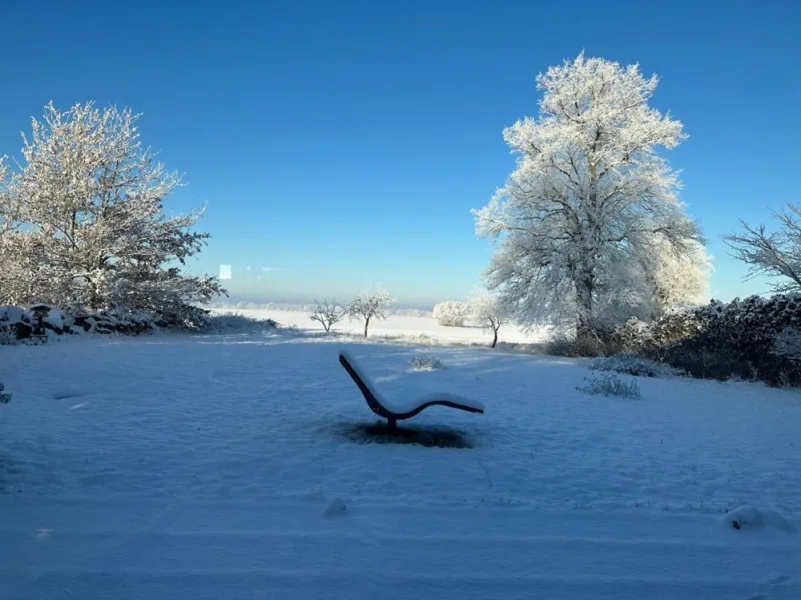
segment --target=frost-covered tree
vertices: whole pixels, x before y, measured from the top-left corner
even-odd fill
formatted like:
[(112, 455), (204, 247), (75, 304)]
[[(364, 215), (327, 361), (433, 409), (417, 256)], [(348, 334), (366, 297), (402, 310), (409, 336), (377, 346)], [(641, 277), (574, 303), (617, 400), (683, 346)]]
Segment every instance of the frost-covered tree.
[[(203, 211), (170, 217), (162, 203), (182, 183), (177, 173), (168, 171), (151, 150), (142, 147), (136, 122), (140, 116), (112, 107), (99, 111), (91, 101), (63, 112), (48, 103), (42, 120), (32, 119), (32, 137), (23, 136), (23, 166), (13, 177), (7, 195), (7, 214), (13, 215), (2, 241), (4, 258), (20, 257), (14, 288), (17, 301), (46, 300), (53, 304), (86, 306), (97, 309), (113, 306), (152, 312), (178, 324), (192, 304), (209, 302), (214, 296), (225, 293), (215, 277), (189, 274), (180, 268), (206, 244), (209, 234), (192, 230)], [(24, 298), (30, 292), (36, 297)]]
[(8, 222), (10, 222), (10, 212), (8, 184), (9, 174), (9, 169), (4, 157), (0, 155), (0, 237), (3, 233)]
[(469, 307), (465, 302), (450, 301), (446, 301), (437, 304), (434, 306), (432, 315), (441, 326), (462, 327), (465, 319), (469, 313)]
[(364, 337), (366, 338), (368, 334), (368, 329), (371, 319), (386, 319), (386, 309), (395, 299), (382, 289), (375, 291), (364, 291), (349, 303), (346, 309), (347, 315), (352, 319), (364, 319)]
[(780, 222), (778, 231), (769, 233), (763, 223), (756, 227), (749, 225), (746, 221), (741, 221), (745, 232), (726, 235), (722, 238), (733, 251), (732, 256), (746, 263), (749, 267), (746, 280), (762, 275), (778, 279), (773, 285), (775, 293), (783, 293), (801, 291), (801, 206), (789, 202), (782, 211), (773, 215)]
[(600, 292), (617, 287), (613, 277), (621, 264), (638, 262), (656, 235), (667, 241), (680, 254), (687, 252), (690, 241), (702, 239), (697, 224), (688, 217), (676, 195), (679, 185), (677, 175), (657, 151), (658, 147), (673, 148), (686, 138), (681, 123), (647, 105), (658, 83), (657, 77), (644, 78), (636, 64), (625, 68), (605, 59), (585, 58), (583, 54), (537, 76), (537, 88), (543, 91), (538, 118), (525, 118), (504, 130), (504, 138), (518, 158), (515, 170), (484, 208), (475, 211), (477, 235), (493, 239), (497, 248), (486, 274), (488, 286), (499, 292), (525, 326), (544, 320), (574, 323), (579, 338), (595, 334)]
[(315, 300), (315, 306), (309, 314), (310, 320), (319, 322), (323, 326), (325, 331), (329, 332), (332, 326), (344, 319), (346, 315), (346, 309), (335, 300), (331, 300), (323, 299), (322, 302)]
[(648, 322), (675, 308), (701, 305), (709, 301), (709, 278), (711, 271), (711, 262), (704, 246), (694, 241), (688, 241), (685, 252), (677, 253), (672, 245), (661, 237), (655, 236), (651, 244), (643, 247), (638, 261), (628, 261), (608, 266), (597, 282), (597, 325), (608, 327), (621, 324), (633, 317)]
[(498, 332), (501, 326), (508, 323), (511, 319), (508, 304), (500, 297), (485, 290), (478, 290), (472, 295), (468, 303), (470, 310), (471, 318), (486, 331), (492, 334), (493, 338), (491, 348), (495, 348), (498, 340)]
[(654, 291), (655, 301), (655, 317), (660, 316), (665, 310), (676, 307), (707, 304), (710, 299), (709, 280), (712, 270), (712, 262), (704, 246), (696, 241), (689, 241), (683, 253), (677, 253), (671, 245), (659, 237), (654, 245), (654, 255), (649, 261), (646, 257), (646, 273), (648, 281)]

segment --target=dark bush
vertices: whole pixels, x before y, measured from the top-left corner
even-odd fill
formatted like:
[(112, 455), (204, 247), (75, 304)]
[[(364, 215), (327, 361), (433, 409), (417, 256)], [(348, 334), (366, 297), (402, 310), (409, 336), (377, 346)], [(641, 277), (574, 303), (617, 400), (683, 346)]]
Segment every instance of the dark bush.
[(752, 296), (743, 300), (737, 299), (727, 304), (714, 300), (707, 305), (664, 315), (648, 326), (633, 320), (614, 331), (613, 336), (618, 344), (627, 350), (686, 371), (694, 377), (717, 379), (737, 378), (762, 381), (770, 385), (801, 385), (801, 362), (776, 351), (776, 340), (786, 330), (801, 328), (801, 294), (782, 294), (767, 298)]

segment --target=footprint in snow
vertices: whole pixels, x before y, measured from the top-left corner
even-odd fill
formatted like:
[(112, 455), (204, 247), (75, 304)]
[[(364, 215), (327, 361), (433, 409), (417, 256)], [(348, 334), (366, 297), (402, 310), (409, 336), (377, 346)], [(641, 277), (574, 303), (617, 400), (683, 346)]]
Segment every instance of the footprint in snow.
[(340, 498), (335, 498), (328, 506), (323, 512), (323, 517), (331, 517), (343, 515), (347, 512), (347, 506), (344, 500)]

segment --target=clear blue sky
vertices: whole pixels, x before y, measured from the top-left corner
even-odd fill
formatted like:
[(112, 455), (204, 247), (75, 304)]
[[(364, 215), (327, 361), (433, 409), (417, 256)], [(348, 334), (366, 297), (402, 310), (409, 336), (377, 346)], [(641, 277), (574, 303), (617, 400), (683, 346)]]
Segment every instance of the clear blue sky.
[(408, 306), (461, 298), (474, 287), (491, 254), (488, 244), (475, 238), (470, 208), (483, 206), (514, 166), (502, 137), (502, 128), (536, 111), (535, 74), (580, 52), (628, 63), (639, 62), (644, 73), (662, 77), (654, 103), (683, 121), (691, 139), (670, 155), (672, 165), (683, 170), (684, 199), (705, 230), (717, 265), (712, 291), (723, 300), (765, 290), (764, 283), (740, 284), (745, 267), (731, 261), (719, 237), (738, 225), (738, 218), (768, 222), (770, 209), (801, 198), (801, 3), (797, 1), (551, 2), (482, 2), (415, 0), (401, 2), (335, 1), (116, 2), (89, 0), (78, 2), (11, 0), (3, 3), (0, 38), (6, 50), (0, 106), (0, 154), (19, 156), (20, 134), (51, 99), (62, 109), (80, 100), (129, 107), (142, 114), (142, 141), (160, 151), (165, 164), (186, 174), (187, 184), (168, 204), (183, 211), (205, 201), (209, 206), (200, 226), (213, 234), (212, 242), (192, 268), (217, 273), (221, 264), (233, 264), (232, 294), (291, 300), (326, 294), (346, 297), (366, 285), (382, 284)]

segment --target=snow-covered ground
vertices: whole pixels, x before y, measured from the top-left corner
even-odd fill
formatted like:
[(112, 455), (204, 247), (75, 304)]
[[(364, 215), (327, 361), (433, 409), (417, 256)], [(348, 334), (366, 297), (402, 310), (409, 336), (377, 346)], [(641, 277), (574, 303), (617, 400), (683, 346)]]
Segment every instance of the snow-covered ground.
[[(494, 598), (784, 600), (801, 599), (801, 399), (798, 392), (753, 385), (677, 379), (641, 379), (642, 400), (586, 395), (575, 390), (589, 373), (579, 361), (462, 347), (418, 347), (353, 341), (345, 345), (387, 395), (442, 389), (484, 402), (484, 416), (436, 407), (421, 413), (412, 424), (453, 427), (473, 442), (470, 449), (355, 443), (342, 434), (350, 426), (375, 420), (337, 358), (338, 345), (321, 336), (273, 333), (190, 337), (174, 335), (53, 340), (45, 346), (0, 347), (0, 378), (14, 399), (0, 410), (0, 592), (2, 600), (107, 599), (490, 599)], [(447, 368), (429, 373), (409, 370), (410, 359), (422, 354), (439, 357)], [(729, 518), (725, 512), (749, 504)]]
[[(367, 334), (376, 337), (417, 337), (422, 336), (431, 337), (442, 343), (454, 342), (484, 344), (489, 344), (493, 336), (476, 325), (468, 325), (464, 327), (448, 327), (439, 325), (436, 320), (430, 317), (421, 317), (401, 315), (389, 315), (386, 320), (371, 320)], [(299, 311), (252, 309), (228, 309), (220, 308), (211, 311), (218, 314), (239, 314), (252, 318), (262, 319), (271, 318), (285, 326), (294, 326), (301, 330), (322, 332), (323, 328), (320, 323), (310, 320), (307, 312)], [(549, 329), (544, 327), (532, 333), (527, 333), (515, 325), (503, 325), (499, 331), (499, 341), (511, 343), (532, 343), (544, 340), (549, 334)], [(358, 334), (363, 334), (364, 325), (363, 321), (346, 319), (333, 327), (331, 331)]]

